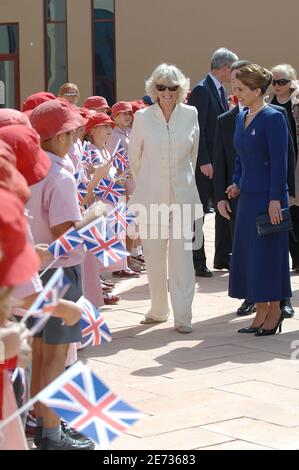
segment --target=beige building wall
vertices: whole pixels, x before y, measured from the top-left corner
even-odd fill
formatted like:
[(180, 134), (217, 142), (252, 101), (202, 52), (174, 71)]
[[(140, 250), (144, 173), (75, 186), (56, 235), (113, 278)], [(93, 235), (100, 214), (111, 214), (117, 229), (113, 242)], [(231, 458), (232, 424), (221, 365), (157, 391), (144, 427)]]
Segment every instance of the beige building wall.
[[(299, 72), (299, 58), (296, 45), (299, 11), (299, 2), (294, 0), (284, 0), (283, 9), (275, 7), (272, 0), (253, 0), (241, 2), (237, 0), (168, 0), (115, 0), (117, 100), (132, 100), (144, 95), (144, 81), (158, 64), (164, 61), (177, 64), (191, 80), (192, 86), (209, 71), (211, 53), (219, 47), (224, 46), (233, 50), (242, 58), (249, 59), (268, 67), (281, 62), (290, 62)], [(29, 94), (45, 89), (44, 38), (44, 21), (43, 0), (0, 0), (0, 23), (13, 22), (19, 23), (20, 57), (20, 81), (21, 103)], [(82, 100), (93, 93), (93, 77), (92, 64), (93, 60), (92, 39), (91, 4), (90, 0), (67, 0), (68, 30), (68, 62), (69, 80), (78, 83), (81, 92)]]
[(297, 45), (299, 9), (299, 0), (284, 0), (283, 5), (276, 4), (271, 0), (251, 0), (247, 1), (233, 0), (116, 0), (116, 49), (117, 95), (118, 99), (135, 99), (144, 95), (144, 81), (159, 63), (168, 62), (176, 64), (190, 77), (192, 86), (209, 71), (211, 54), (216, 49), (223, 46), (235, 51), (240, 58), (252, 60), (267, 67), (284, 62), (291, 63), (299, 71), (299, 58)]
[(19, 43), (20, 47), (19, 51), (20, 59), (20, 98), (21, 104), (28, 95), (44, 89), (45, 85), (44, 76), (44, 38), (43, 15), (43, 2), (38, 0), (0, 0), (0, 23), (12, 22), (19, 23)]
[(93, 95), (93, 68), (92, 45), (92, 21), (91, 2), (88, 0), (67, 0), (68, 40), (68, 78), (70, 82), (74, 82), (78, 85), (81, 95), (80, 104), (82, 104), (85, 98)]
[[(44, 15), (43, 0), (0, 0), (0, 23), (8, 23), (10, 22), (19, 23), (20, 67), (20, 86), (21, 104), (28, 95), (45, 89), (45, 67), (44, 44)], [(68, 21), (67, 25), (68, 41), (68, 75), (69, 81), (73, 81), (78, 84), (82, 98), (92, 95), (92, 39), (91, 16), (91, 2), (88, 0), (69, 0), (67, 3), (67, 17)]]

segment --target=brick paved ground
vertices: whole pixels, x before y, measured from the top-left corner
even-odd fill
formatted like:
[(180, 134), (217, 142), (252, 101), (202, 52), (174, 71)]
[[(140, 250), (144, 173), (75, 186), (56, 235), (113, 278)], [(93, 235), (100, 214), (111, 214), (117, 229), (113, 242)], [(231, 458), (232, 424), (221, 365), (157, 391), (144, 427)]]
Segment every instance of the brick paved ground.
[[(241, 302), (227, 297), (228, 273), (217, 271), (212, 279), (197, 278), (196, 291), (193, 307), (193, 334), (185, 335), (174, 332), (172, 318), (166, 323), (156, 326), (138, 324), (149, 307), (149, 293), (146, 274), (133, 281), (122, 281), (117, 284), (118, 289), (126, 289), (118, 306), (102, 308), (113, 335), (112, 343), (96, 348), (87, 349), (79, 355), (93, 369), (99, 373), (100, 377), (125, 399), (145, 413), (146, 417), (130, 429), (129, 433), (118, 438), (110, 449), (216, 449), (299, 449), (299, 353), (297, 361), (290, 361), (292, 341), (297, 340), (299, 350), (299, 276), (292, 274), (293, 304), (296, 309), (296, 317), (284, 322), (282, 334), (266, 338), (237, 334), (235, 330), (250, 323), (250, 318), (236, 318), (235, 311)], [(212, 265), (214, 216), (207, 216), (205, 227), (208, 267)]]

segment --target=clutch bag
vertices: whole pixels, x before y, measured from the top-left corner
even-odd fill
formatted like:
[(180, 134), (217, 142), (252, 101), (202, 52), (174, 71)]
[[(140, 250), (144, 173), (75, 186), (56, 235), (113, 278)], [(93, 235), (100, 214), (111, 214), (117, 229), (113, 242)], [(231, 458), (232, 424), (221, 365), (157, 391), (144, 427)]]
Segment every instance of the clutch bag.
[(259, 235), (265, 235), (273, 233), (287, 232), (293, 230), (293, 226), (290, 213), (288, 208), (284, 208), (281, 212), (282, 212), (283, 220), (278, 224), (272, 224), (268, 213), (257, 216), (256, 221), (257, 231)]

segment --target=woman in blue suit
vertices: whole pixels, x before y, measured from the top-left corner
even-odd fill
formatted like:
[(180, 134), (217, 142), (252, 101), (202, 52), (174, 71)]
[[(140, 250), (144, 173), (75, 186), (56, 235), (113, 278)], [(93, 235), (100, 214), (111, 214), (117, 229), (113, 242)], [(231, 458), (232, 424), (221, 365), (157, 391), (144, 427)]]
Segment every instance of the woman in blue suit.
[(289, 207), (287, 180), (287, 125), (283, 114), (268, 106), (264, 100), (264, 95), (272, 80), (272, 73), (254, 63), (240, 68), (236, 74), (237, 95), (240, 103), (249, 109), (239, 114), (234, 138), (237, 155), (233, 184), (227, 188), (228, 198), (239, 197), (229, 283), (229, 296), (236, 298), (245, 298), (256, 304), (257, 313), (250, 327), (240, 329), (239, 333), (254, 333), (258, 336), (272, 335), (281, 330), (281, 324), (284, 318), (280, 312), (280, 300), (291, 296), (288, 249), (288, 233), (273, 233), (261, 236), (257, 234), (256, 219), (258, 215), (268, 213), (272, 224), (279, 224), (282, 220), (282, 209)]

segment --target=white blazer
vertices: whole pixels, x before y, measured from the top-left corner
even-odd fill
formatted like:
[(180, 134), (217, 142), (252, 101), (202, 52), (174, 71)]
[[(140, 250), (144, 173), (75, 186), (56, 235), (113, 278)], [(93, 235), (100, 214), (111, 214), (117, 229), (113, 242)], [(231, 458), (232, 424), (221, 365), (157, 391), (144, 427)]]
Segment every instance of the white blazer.
[[(197, 112), (195, 107), (182, 104), (177, 104), (167, 124), (166, 120), (158, 103), (135, 113), (133, 126), (129, 144), (128, 155), (136, 188), (130, 200), (129, 205), (136, 204), (142, 204), (148, 209), (150, 204), (169, 204), (175, 202), (179, 204), (201, 204), (195, 181), (195, 171), (199, 141), (199, 130)], [(171, 189), (176, 201), (170, 200)]]

